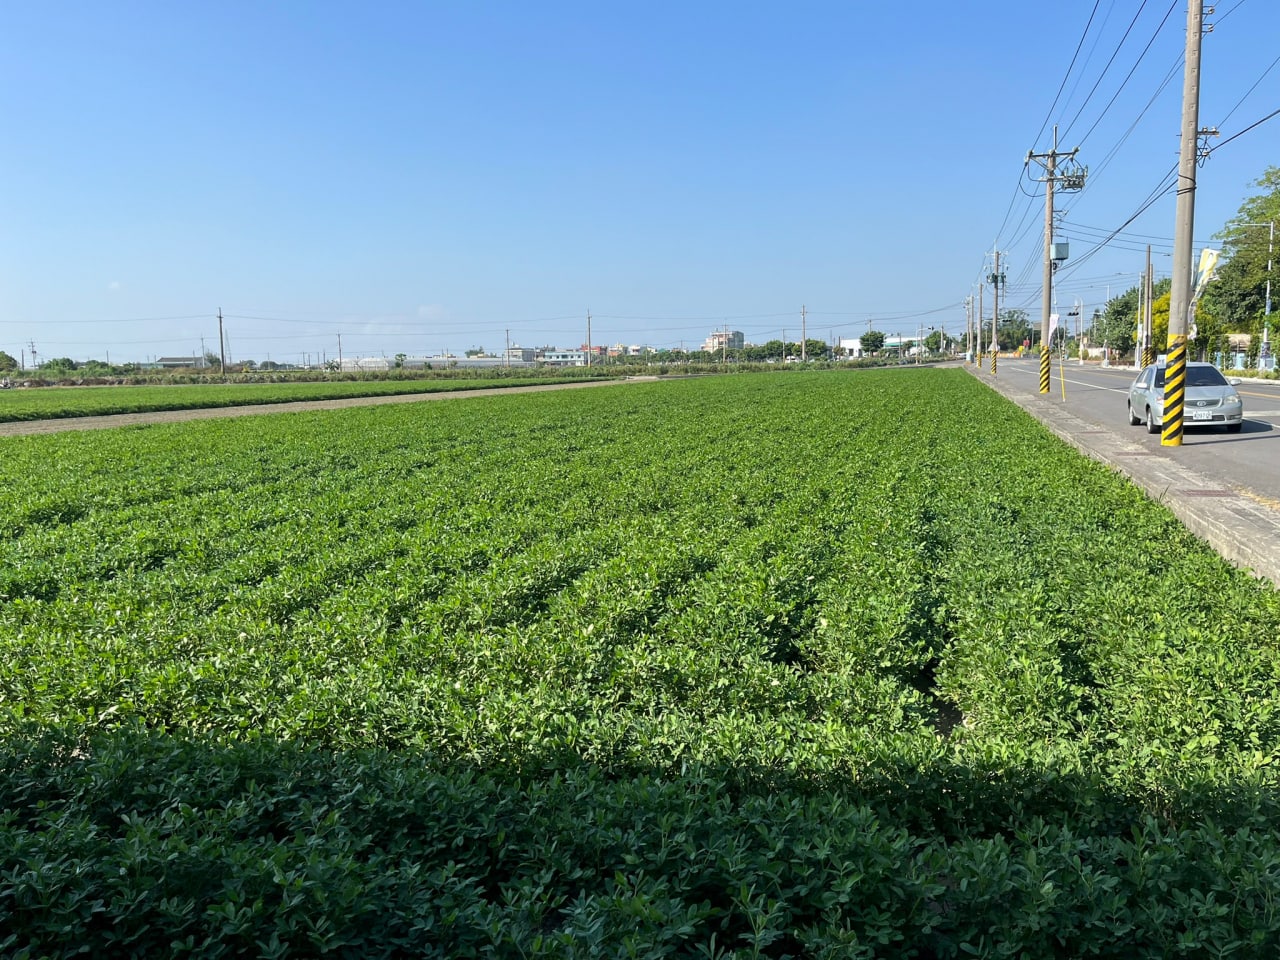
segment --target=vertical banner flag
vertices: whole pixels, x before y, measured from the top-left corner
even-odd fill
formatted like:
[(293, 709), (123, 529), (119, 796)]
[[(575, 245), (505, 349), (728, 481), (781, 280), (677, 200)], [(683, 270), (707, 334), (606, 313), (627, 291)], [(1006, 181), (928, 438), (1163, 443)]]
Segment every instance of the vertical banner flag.
[(1193, 294), (1188, 309), (1188, 338), (1194, 340), (1198, 335), (1198, 328), (1196, 322), (1196, 309), (1198, 302), (1209, 282), (1216, 279), (1216, 266), (1221, 251), (1205, 248), (1201, 253)]
[(1221, 251), (1206, 248), (1201, 251), (1198, 271), (1197, 269), (1195, 288), (1192, 300), (1197, 301), (1203, 293), (1208, 283), (1216, 278), (1215, 268)]

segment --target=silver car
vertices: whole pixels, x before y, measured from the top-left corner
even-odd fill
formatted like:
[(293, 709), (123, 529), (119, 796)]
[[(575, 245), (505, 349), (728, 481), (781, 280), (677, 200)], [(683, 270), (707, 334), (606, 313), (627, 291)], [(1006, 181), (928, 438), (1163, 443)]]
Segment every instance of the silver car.
[[(1243, 420), (1243, 402), (1234, 386), (1241, 382), (1234, 378), (1228, 381), (1216, 367), (1209, 363), (1191, 362), (1186, 367), (1183, 426), (1225, 426), (1227, 432), (1240, 432)], [(1165, 364), (1161, 362), (1143, 368), (1130, 387), (1128, 401), (1128, 418), (1131, 425), (1145, 423), (1149, 433), (1160, 433), (1162, 428), (1165, 373)]]

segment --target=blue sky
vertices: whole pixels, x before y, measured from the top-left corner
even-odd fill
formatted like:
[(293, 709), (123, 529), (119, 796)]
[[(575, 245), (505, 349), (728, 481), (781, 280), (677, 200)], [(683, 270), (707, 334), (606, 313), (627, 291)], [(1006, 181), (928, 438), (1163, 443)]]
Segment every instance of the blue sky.
[[(1073, 260), (1059, 273), (1058, 300), (1093, 306), (1135, 282), (1150, 238), (1158, 273), (1170, 272), (1175, 197), (1168, 193), (1087, 260), (1082, 255), (1136, 212), (1177, 161), (1186, 6), (1163, 0), (1073, 0), (1069, 3), (624, 3), (230, 2), (196, 5), (128, 1), (6, 4), (0, 14), (0, 179), (0, 348), (16, 356), (32, 340), (41, 356), (127, 360), (213, 348), (221, 307), (233, 358), (289, 360), (344, 355), (426, 354), (505, 344), (578, 346), (591, 310), (593, 341), (695, 346), (725, 322), (755, 342), (798, 333), (804, 304), (812, 337), (964, 327), (964, 305), (1000, 246), (1012, 303), (1039, 317), (1043, 206), (1039, 185), (1020, 180), (1027, 151), (1049, 149), (1053, 121), (1092, 172), (1084, 193), (1059, 197)], [(1219, 3), (1204, 45), (1201, 125), (1219, 125), (1224, 140), (1280, 107), (1280, 5), (1268, 0)], [(1200, 247), (1232, 216), (1269, 164), (1280, 164), (1280, 116), (1225, 145), (1200, 170), (1196, 236)]]

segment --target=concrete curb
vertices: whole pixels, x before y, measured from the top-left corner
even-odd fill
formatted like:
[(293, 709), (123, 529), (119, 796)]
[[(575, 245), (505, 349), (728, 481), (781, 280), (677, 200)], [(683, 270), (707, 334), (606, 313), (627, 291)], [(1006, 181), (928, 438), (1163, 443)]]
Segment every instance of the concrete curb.
[(1227, 560), (1280, 587), (1280, 507), (1247, 490), (1227, 488), (1223, 483), (1185, 467), (1167, 455), (1155, 453), (1123, 438), (1123, 433), (1076, 417), (1048, 400), (968, 367), (969, 371), (983, 383), (1029, 413), (1060, 439), (1131, 480), (1174, 514), (1192, 533), (1204, 540)]

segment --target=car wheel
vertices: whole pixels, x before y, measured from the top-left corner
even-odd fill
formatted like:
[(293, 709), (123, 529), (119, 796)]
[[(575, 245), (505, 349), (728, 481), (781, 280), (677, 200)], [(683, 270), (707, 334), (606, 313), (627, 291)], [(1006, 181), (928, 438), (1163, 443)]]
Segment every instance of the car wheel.
[(1149, 406), (1146, 412), (1146, 429), (1149, 434), (1159, 434), (1161, 431), (1160, 425), (1154, 420), (1152, 410)]
[(1131, 403), (1127, 403), (1127, 408), (1129, 425), (1134, 426), (1141, 424), (1141, 419), (1134, 412)]
[(1226, 425), (1226, 432), (1231, 433), (1240, 433), (1242, 428), (1242, 424), (1238, 423), (1233, 424)]

